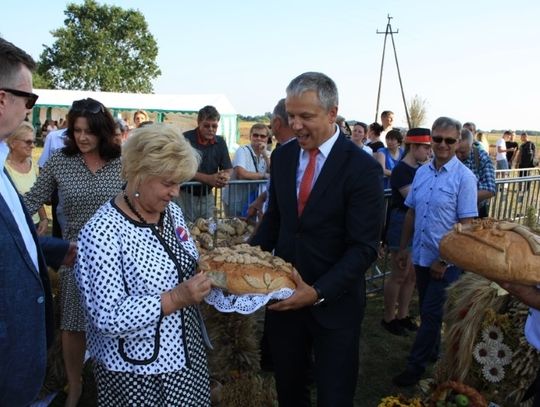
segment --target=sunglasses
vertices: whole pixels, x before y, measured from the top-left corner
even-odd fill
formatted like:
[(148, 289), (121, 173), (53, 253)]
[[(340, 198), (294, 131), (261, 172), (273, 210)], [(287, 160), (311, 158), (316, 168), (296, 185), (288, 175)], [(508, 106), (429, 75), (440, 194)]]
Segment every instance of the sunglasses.
[(105, 107), (99, 102), (90, 98), (74, 101), (72, 105), (70, 110), (76, 112), (86, 112), (96, 114), (100, 112), (103, 113), (105, 112)]
[(18, 141), (19, 141), (26, 144), (27, 146), (31, 146), (35, 144), (35, 141), (33, 140), (24, 140), (18, 139)]
[(459, 140), (455, 138), (445, 138), (441, 136), (432, 136), (432, 141), (435, 143), (439, 144), (443, 142), (443, 140), (446, 144), (447, 145), (452, 145), (454, 144)]
[(203, 124), (203, 128), (208, 129), (214, 129), (214, 130), (218, 128), (218, 124)]
[(266, 134), (262, 134), (254, 133), (250, 136), (257, 138), (268, 138), (268, 135)]
[(28, 109), (32, 109), (37, 101), (37, 100), (39, 96), (33, 93), (26, 92), (14, 89), (8, 88), (0, 88), (1, 91), (7, 92), (19, 97), (23, 97), (27, 99), (25, 107)]

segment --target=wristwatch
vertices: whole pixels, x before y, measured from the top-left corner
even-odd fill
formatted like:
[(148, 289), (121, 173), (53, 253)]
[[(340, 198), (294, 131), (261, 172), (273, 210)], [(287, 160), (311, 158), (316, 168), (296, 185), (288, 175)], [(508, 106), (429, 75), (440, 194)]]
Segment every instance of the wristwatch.
[(324, 296), (323, 296), (322, 292), (318, 286), (314, 284), (312, 287), (316, 292), (317, 294), (317, 299), (313, 305), (313, 306), (317, 306), (322, 304), (325, 300)]
[(441, 258), (439, 258), (439, 264), (447, 268), (448, 267), (453, 265), (449, 263), (448, 262)]

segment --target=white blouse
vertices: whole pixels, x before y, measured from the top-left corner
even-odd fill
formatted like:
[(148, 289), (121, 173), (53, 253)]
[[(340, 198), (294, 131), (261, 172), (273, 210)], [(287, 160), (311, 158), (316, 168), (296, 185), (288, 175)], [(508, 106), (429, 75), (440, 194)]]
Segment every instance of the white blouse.
[[(164, 247), (162, 238), (153, 227), (134, 221), (121, 212), (111, 201), (104, 204), (81, 230), (78, 241), (78, 256), (75, 272), (88, 319), (87, 344), (89, 353), (109, 370), (142, 374), (153, 374), (173, 372), (182, 369), (189, 361), (184, 329), (184, 309), (163, 317), (160, 296), (163, 292), (174, 288), (180, 281), (188, 279), (193, 274), (193, 264), (198, 258), (197, 248), (189, 235), (180, 207), (170, 202), (167, 212), (172, 216), (165, 216), (165, 227), (172, 222), (182, 250), (180, 258), (174, 256)], [(179, 269), (187, 275), (179, 277)]]

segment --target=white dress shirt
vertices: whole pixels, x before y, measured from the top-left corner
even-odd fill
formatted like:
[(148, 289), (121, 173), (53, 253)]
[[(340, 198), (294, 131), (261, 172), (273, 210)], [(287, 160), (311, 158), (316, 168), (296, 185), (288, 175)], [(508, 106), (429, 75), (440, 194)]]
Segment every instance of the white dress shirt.
[[(334, 134), (319, 147), (319, 153), (316, 157), (316, 163), (312, 186), (314, 185), (330, 152), (338, 137), (340, 133), (339, 126), (335, 125), (336, 130)], [(300, 148), (300, 155), (299, 164), (297, 172), (296, 183), (296, 192), (298, 197), (300, 185), (304, 173), (309, 162), (309, 151)]]
[(5, 161), (9, 153), (9, 148), (5, 142), (6, 141), (0, 141), (0, 193), (9, 208), (12, 215), (17, 224), (25, 244), (26, 248), (35, 267), (37, 272), (39, 270), (38, 261), (37, 249), (24, 213), (22, 205), (17, 192), (7, 176), (4, 172)]

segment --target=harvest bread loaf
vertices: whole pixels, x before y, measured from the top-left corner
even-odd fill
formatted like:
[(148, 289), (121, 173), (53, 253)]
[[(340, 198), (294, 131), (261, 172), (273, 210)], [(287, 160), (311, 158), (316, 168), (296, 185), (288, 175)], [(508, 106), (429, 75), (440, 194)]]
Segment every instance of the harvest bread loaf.
[(456, 224), (453, 230), (442, 239), (440, 245), (440, 253), (441, 257), (465, 270), (479, 274), (490, 279), (500, 280), (530, 285), (540, 284), (540, 236), (534, 233), (527, 227), (513, 223), (491, 219), (481, 219), (469, 224)]
[(214, 286), (222, 289), (232, 294), (265, 294), (284, 288), (296, 288), (291, 276), (293, 267), (282, 259), (262, 250), (258, 247), (253, 247), (247, 244), (241, 244), (231, 247), (220, 247), (201, 255), (199, 266), (202, 271), (208, 274)]
[(207, 219), (199, 218), (190, 226), (190, 230), (191, 234), (198, 244), (199, 248), (206, 250), (213, 250), (214, 246), (221, 247), (232, 246), (246, 242), (253, 231), (254, 227), (241, 219), (236, 218), (220, 219), (213, 221)]

